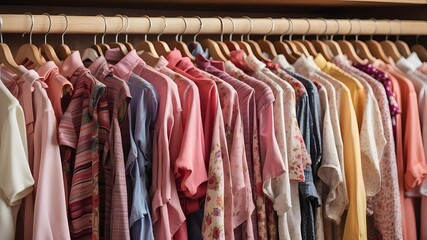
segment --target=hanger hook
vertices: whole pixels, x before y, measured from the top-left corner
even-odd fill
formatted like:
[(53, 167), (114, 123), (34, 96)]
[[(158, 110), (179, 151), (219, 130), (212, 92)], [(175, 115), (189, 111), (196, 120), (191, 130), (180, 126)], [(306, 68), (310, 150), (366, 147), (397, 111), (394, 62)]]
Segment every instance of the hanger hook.
[[(24, 13), (26, 15), (30, 15), (31, 20), (30, 31), (29, 36), (30, 34), (29, 43), (32, 44), (32, 38), (34, 23), (34, 18), (32, 14), (28, 12)], [(22, 35), (22, 37), (24, 37), (26, 33), (25, 31)]]
[(3, 31), (2, 33), (3, 20), (1, 16), (0, 17), (0, 43), (3, 43)]
[(267, 18), (271, 21), (271, 28), (269, 32), (263, 36), (263, 40), (266, 41), (267, 36), (271, 34), (274, 30), (275, 29), (275, 25), (274, 20), (270, 17)]
[(215, 17), (218, 18), (220, 22), (220, 41), (223, 42), (224, 28), (224, 24), (223, 19), (219, 16)]
[(123, 15), (126, 19), (126, 24), (127, 22), (125, 32), (125, 41), (127, 44), (128, 40), (128, 32), (130, 25), (130, 20), (128, 16), (127, 15)]
[(387, 35), (386, 33), (385, 39), (387, 42), (389, 35), (390, 35), (392, 31), (392, 27), (391, 22), (389, 19), (385, 19), (387, 22), (388, 20), (389, 26), (389, 30)]
[(356, 41), (360, 40), (358, 39), (360, 32), (361, 34), (362, 29), (362, 25), (361, 20), (357, 18), (358, 19), (354, 19), (357, 20), (359, 23), (359, 32), (355, 34), (355, 41)]
[(250, 27), (249, 28), (249, 32), (247, 34), (247, 40), (250, 40), (250, 35), (252, 31), (252, 19), (250, 17), (246, 16), (242, 17), (245, 18), (249, 20)]
[(188, 24), (186, 20), (183, 16), (179, 16), (179, 18), (181, 18), (183, 20), (184, 24), (184, 29), (182, 33), (180, 34), (178, 33), (175, 38), (177, 42), (178, 41), (182, 41), (182, 37), (184, 33), (185, 34), (188, 27)]
[(124, 27), (124, 18), (121, 14), (117, 14), (114, 16), (117, 16), (121, 18), (121, 27), (119, 31), (117, 33), (115, 37), (115, 42), (118, 43), (118, 37), (119, 35), (122, 31)]
[(148, 39), (148, 37), (147, 36), (150, 31), (152, 27), (152, 23), (151, 18), (147, 15), (143, 15), (143, 17), (147, 19), (149, 23), (149, 27), (145, 35), (144, 36), (144, 41), (147, 41)]
[(290, 18), (288, 18), (289, 21), (291, 25), (291, 33), (290, 33), (288, 38), (290, 42), (291, 40), (292, 42), (292, 37), (294, 33), (294, 24), (292, 19)]
[(306, 20), (308, 24), (308, 28), (306, 32), (303, 34), (302, 39), (302, 40), (306, 40), (305, 39), (306, 34), (308, 34), (311, 28), (311, 26), (310, 21), (306, 18), (303, 19)]
[(108, 25), (107, 20), (105, 16), (101, 14), (96, 15), (99, 16), (101, 16), (103, 18), (104, 22), (104, 31), (101, 38), (101, 43), (103, 44), (106, 42), (104, 41), (107, 30)]
[(337, 22), (337, 30), (335, 34), (330, 34), (332, 35), (330, 37), (331, 39), (332, 42), (333, 40), (334, 35), (337, 35), (339, 32), (340, 28), (340, 24), (338, 20), (337, 19), (333, 19)]
[(163, 16), (160, 17), (162, 18), (164, 22), (164, 26), (162, 30), (162, 32), (157, 35), (157, 41), (160, 41), (160, 36), (163, 35), (164, 32), (167, 26), (167, 22), (165, 17)]
[(374, 23), (374, 28), (375, 26), (374, 31), (370, 36), (370, 40), (373, 40), (373, 35), (375, 35), (377, 31), (377, 23), (376, 19), (372, 18), (369, 20), (372, 20)]
[(351, 20), (349, 19), (347, 19), (349, 22), (350, 27), (349, 32), (345, 35), (343, 35), (343, 40), (346, 40), (346, 35), (347, 35), (351, 34), (353, 26)]
[(324, 20), (325, 25), (325, 29), (321, 34), (317, 34), (316, 36), (316, 40), (319, 41), (319, 35), (324, 35), (327, 31), (328, 27), (326, 19), (322, 18), (318, 18), (321, 19), (323, 22)]
[[(64, 44), (65, 42), (64, 40), (66, 32), (67, 32), (69, 24), (68, 19), (68, 17), (64, 14), (59, 14), (60, 16), (64, 16), (66, 23), (66, 25), (64, 31), (61, 35), (61, 44)], [(96, 35), (95, 36), (96, 38)], [(96, 45), (96, 42), (95, 43)]]
[(287, 20), (289, 22), (288, 27), (283, 33), (284, 34), (280, 35), (280, 41), (283, 41), (283, 37), (291, 28), (291, 24), (290, 19), (282, 18), (283, 19)]
[(51, 28), (52, 23), (50, 14), (47, 13), (43, 13), (42, 15), (46, 15), (47, 16), (49, 20), (49, 24), (48, 31), (45, 33), (44, 38), (44, 44), (47, 44), (47, 36), (49, 35)]
[(398, 19), (395, 19), (395, 21), (398, 21), (400, 26), (400, 29), (398, 34), (396, 34), (396, 41), (399, 41), (400, 36), (402, 33), (402, 21)]
[(232, 29), (229, 35), (229, 41), (232, 41), (232, 36), (234, 32), (235, 28), (235, 24), (234, 20), (230, 17), (224, 17), (230, 20), (232, 24)]
[(200, 33), (201, 32), (204, 25), (202, 19), (198, 16), (195, 17), (199, 20), (200, 24), (198, 32), (194, 35), (193, 42), (197, 42), (196, 39), (197, 41), (197, 37)]

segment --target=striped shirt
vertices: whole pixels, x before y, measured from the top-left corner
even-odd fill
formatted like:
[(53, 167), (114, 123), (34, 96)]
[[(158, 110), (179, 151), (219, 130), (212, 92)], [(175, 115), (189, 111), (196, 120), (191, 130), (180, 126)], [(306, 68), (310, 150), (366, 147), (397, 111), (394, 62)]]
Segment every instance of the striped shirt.
[[(129, 130), (129, 103), (131, 99), (129, 88), (125, 81), (113, 75), (111, 71), (108, 67), (107, 62), (104, 57), (98, 57), (88, 68), (94, 76), (107, 86), (107, 95), (108, 107), (110, 114), (110, 122), (108, 144), (105, 145), (103, 163), (105, 187), (105, 199), (101, 198), (105, 205), (104, 216), (100, 225), (104, 227), (104, 239), (130, 239), (129, 231), (128, 202), (125, 167), (125, 151), (127, 156), (129, 152), (130, 137)], [(122, 140), (122, 128), (124, 135)]]
[(72, 239), (100, 239), (99, 222), (99, 191), (98, 187), (99, 171), (99, 149), (102, 149), (102, 136), (98, 134), (100, 124), (109, 121), (108, 108), (105, 108), (107, 103), (101, 97), (106, 90), (105, 85), (96, 80), (84, 66), (81, 60), (79, 52), (75, 51), (64, 60), (61, 70), (61, 74), (70, 80), (74, 87), (74, 92), (66, 110), (59, 125), (59, 143), (62, 148), (62, 154), (63, 167), (69, 183), (69, 200), (68, 198), (70, 234)]

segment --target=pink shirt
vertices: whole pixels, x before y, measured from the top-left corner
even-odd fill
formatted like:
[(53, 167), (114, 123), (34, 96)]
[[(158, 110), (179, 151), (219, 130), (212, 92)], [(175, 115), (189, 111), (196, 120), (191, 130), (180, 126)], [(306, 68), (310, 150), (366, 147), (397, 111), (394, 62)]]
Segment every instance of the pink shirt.
[(38, 73), (42, 79), (47, 85), (46, 91), (51, 103), (58, 123), (60, 122), (62, 115), (64, 111), (61, 104), (62, 97), (63, 99), (64, 94), (71, 94), (73, 90), (72, 84), (64, 77), (59, 73), (59, 69), (52, 61), (48, 61), (37, 69)]
[(397, 101), (402, 110), (401, 114), (396, 116), (396, 152), (400, 195), (402, 207), (402, 230), (404, 239), (417, 239), (417, 234), (414, 203), (412, 199), (405, 196), (405, 191), (408, 191), (420, 184), (427, 174), (427, 170), (424, 158), (424, 153), (422, 145), (420, 124), (419, 122), (417, 98), (413, 84), (406, 78), (398, 73), (389, 65), (376, 61), (373, 65), (388, 73), (391, 80), (394, 92), (395, 92)]
[[(128, 117), (129, 109), (129, 103), (131, 98), (128, 86), (126, 82), (111, 74), (104, 57), (99, 57), (88, 68), (96, 78), (106, 85), (107, 89), (107, 98), (110, 115), (109, 137), (107, 147), (104, 151), (104, 155), (108, 153), (109, 158), (104, 159), (104, 180), (106, 184), (105, 193), (105, 199), (103, 199), (105, 206), (105, 222), (100, 222), (104, 227), (104, 239), (130, 239), (129, 231), (128, 200), (126, 184), (125, 162), (129, 149), (124, 154), (125, 145), (130, 143), (130, 138), (126, 139), (122, 139), (122, 131), (129, 131), (129, 121)], [(120, 116), (121, 109), (124, 114)]]
[[(32, 151), (28, 153), (33, 162), (31, 168), (35, 182), (34, 202), (26, 200), (26, 207), (33, 203), (34, 209), (33, 216), (24, 213), (24, 221), (16, 225), (24, 227), (24, 237), (32, 236), (33, 239), (70, 239), (67, 215), (65, 195), (62, 172), (61, 159), (57, 135), (57, 124), (54, 112), (45, 90), (47, 86), (39, 80), (39, 76), (35, 71), (31, 70), (24, 74), (20, 79), (2, 70), (2, 79), (8, 86), (10, 91), (17, 97), (20, 102), (27, 102), (32, 99), (33, 106), (24, 104), (24, 114), (32, 113), (35, 121), (27, 123), (27, 128), (32, 125), (33, 133), (32, 140), (34, 145)], [(27, 112), (29, 107), (33, 109)], [(18, 92), (25, 93), (18, 95)]]
[(156, 239), (171, 239), (185, 221), (185, 216), (181, 207), (173, 172), (176, 160), (179, 155), (183, 133), (181, 117), (182, 112), (177, 85), (167, 76), (158, 72), (149, 66), (137, 55), (135, 49), (122, 58), (119, 52), (110, 52), (108, 61), (118, 62), (121, 58), (124, 61), (120, 71), (137, 74), (152, 84), (159, 96), (158, 114), (155, 126), (155, 130), (153, 146), (153, 153), (152, 184), (150, 190), (150, 196), (152, 200), (152, 215), (154, 235)]
[[(223, 116), (220, 106), (218, 90), (214, 81), (208, 78), (193, 65), (190, 59), (182, 57), (179, 51), (173, 51), (168, 54), (167, 58), (169, 61), (168, 67), (186, 76), (197, 84), (201, 93), (202, 110), (205, 109), (204, 113), (202, 111), (202, 117), (205, 128), (205, 143), (210, 143), (205, 146), (210, 147), (207, 153), (209, 153), (208, 187), (205, 205), (204, 219), (202, 229), (202, 234), (204, 238), (234, 239), (232, 218), (233, 206), (233, 198), (231, 190), (231, 186), (230, 163)], [(206, 109), (204, 104), (210, 104)], [(204, 96), (205, 91), (209, 92)]]

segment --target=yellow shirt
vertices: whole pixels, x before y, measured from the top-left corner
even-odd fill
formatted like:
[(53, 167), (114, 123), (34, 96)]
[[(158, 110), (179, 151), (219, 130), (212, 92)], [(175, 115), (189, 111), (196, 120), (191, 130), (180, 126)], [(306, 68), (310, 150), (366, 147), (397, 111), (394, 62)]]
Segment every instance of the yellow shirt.
[(365, 94), (363, 85), (355, 78), (332, 63), (328, 62), (321, 54), (318, 54), (314, 60), (316, 64), (322, 71), (326, 73), (345, 84), (348, 88), (350, 92), (353, 104), (356, 114), (359, 131), (362, 125), (362, 122), (364, 110), (366, 94)]
[(332, 63), (327, 62), (320, 54), (314, 60), (317, 66), (323, 71), (339, 81), (331, 81), (331, 83), (337, 90), (337, 95), (339, 110), (340, 126), (344, 148), (344, 165), (346, 181), (349, 198), (349, 203), (346, 221), (345, 223), (343, 239), (367, 239), (366, 214), (366, 194), (362, 171), (361, 156), (357, 112), (362, 113), (361, 120), (363, 117), (363, 107), (364, 95), (363, 86)]

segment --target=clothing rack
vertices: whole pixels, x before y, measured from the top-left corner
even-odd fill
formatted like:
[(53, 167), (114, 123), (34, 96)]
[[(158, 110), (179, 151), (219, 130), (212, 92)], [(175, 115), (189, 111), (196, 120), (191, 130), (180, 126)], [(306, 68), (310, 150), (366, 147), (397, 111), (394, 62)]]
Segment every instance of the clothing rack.
[(32, 33), (37, 34), (64, 34), (115, 34), (119, 33), (124, 34), (222, 34), (283, 35), (393, 35), (427, 35), (427, 21), (402, 20), (348, 19), (311, 19), (301, 18), (297, 19), (281, 18), (254, 18), (244, 17), (240, 18), (218, 17), (203, 18), (193, 17), (136, 17), (104, 16), (100, 15), (92, 16), (38, 15), (24, 14), (1, 14), (2, 23), (1, 33), (19, 33), (30, 32), (32, 26)]

